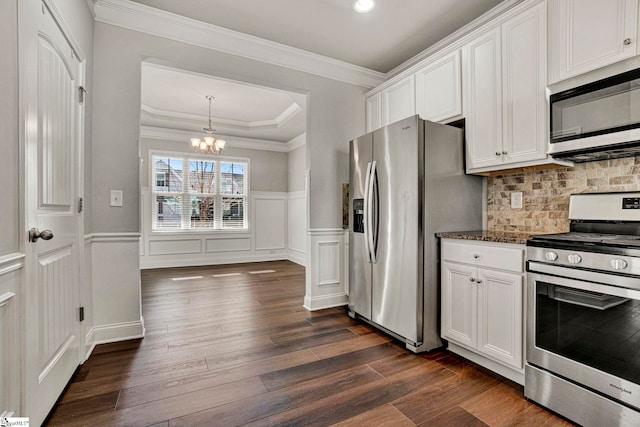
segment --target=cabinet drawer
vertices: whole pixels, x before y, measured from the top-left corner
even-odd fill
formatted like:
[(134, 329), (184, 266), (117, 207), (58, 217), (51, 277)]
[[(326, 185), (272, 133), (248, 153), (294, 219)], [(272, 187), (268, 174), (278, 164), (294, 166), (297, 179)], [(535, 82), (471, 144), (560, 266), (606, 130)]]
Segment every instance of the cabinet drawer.
[(459, 241), (442, 240), (442, 259), (455, 262), (475, 265), (481, 267), (486, 267), (517, 272), (524, 272), (524, 248), (494, 246), (490, 244), (466, 243)]

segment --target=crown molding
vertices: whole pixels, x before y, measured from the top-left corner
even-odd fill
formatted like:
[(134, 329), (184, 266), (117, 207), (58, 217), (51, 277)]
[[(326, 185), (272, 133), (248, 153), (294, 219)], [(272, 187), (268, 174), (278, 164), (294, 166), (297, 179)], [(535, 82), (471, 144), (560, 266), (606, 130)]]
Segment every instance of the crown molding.
[[(227, 135), (218, 135), (220, 139), (224, 139), (227, 143), (227, 147), (253, 149), (258, 150), (284, 152), (291, 151), (289, 143), (278, 142), (266, 140), (254, 139), (240, 137)], [(164, 128), (149, 126), (140, 126), (140, 138), (157, 139), (181, 142), (186, 144), (193, 135), (193, 132), (174, 129)], [(292, 141), (296, 139), (295, 137)]]
[(500, 16), (526, 0), (505, 0), (479, 17), (444, 38), (388, 72), (385, 76), (386, 81), (414, 67), (427, 58), (439, 52), (444, 50), (451, 45), (457, 42), (464, 37)]
[(86, 0), (86, 2), (91, 13), (95, 21), (96, 18), (94, 0)]
[[(224, 128), (238, 129), (250, 131), (255, 130), (280, 128), (303, 109), (296, 103), (294, 102), (284, 110), (275, 118), (271, 120), (251, 121), (247, 121), (228, 119), (212, 116), (212, 125)], [(164, 120), (168, 119), (173, 120), (201, 123), (206, 126), (208, 120), (208, 116), (203, 116), (166, 110), (158, 109), (142, 104), (141, 111), (154, 118)]]
[(287, 143), (288, 151), (292, 151), (306, 144), (306, 132), (292, 139)]
[(96, 21), (205, 48), (223, 52), (288, 68), (371, 89), (385, 81), (385, 74), (307, 51), (224, 28), (126, 0), (93, 0)]
[(369, 97), (386, 89), (401, 80), (408, 77), (417, 72), (428, 62), (435, 61), (457, 49), (459, 49), (472, 39), (476, 34), (478, 30), (482, 31), (486, 29), (485, 25), (500, 25), (503, 20), (507, 17), (512, 16), (512, 11), (517, 11), (532, 6), (546, 0), (506, 0), (495, 7), (455, 32), (436, 43), (387, 73), (385, 82), (373, 89), (365, 93), (365, 97)]

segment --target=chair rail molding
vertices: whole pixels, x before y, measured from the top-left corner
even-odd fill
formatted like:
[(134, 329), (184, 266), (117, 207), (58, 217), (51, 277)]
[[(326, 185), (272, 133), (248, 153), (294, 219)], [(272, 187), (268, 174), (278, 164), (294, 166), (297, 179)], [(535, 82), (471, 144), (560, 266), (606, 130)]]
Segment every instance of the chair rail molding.
[(0, 276), (2, 276), (21, 269), (24, 267), (25, 257), (25, 253), (16, 252), (8, 255), (0, 256)]

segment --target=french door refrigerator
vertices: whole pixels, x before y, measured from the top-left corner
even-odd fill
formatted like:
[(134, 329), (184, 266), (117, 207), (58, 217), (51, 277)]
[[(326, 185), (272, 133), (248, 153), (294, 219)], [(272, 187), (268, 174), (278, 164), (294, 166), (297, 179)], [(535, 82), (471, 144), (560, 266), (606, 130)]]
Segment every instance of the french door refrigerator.
[(441, 346), (439, 330), (439, 273), (437, 232), (482, 229), (482, 181), (480, 177), (464, 175), (463, 132), (458, 128), (422, 120), (417, 115), (397, 122), (350, 141), (350, 176), (349, 313), (352, 317), (359, 318), (404, 341), (407, 348), (415, 352), (428, 351)]

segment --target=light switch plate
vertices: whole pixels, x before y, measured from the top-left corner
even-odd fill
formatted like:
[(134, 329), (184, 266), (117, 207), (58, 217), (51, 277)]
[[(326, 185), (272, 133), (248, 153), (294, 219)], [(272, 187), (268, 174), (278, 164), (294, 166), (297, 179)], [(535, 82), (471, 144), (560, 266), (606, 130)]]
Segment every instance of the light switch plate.
[(519, 209), (523, 208), (523, 192), (512, 192), (511, 195), (511, 208), (515, 209)]
[(111, 190), (110, 193), (110, 206), (115, 207), (122, 207), (123, 205), (123, 191), (121, 190)]

